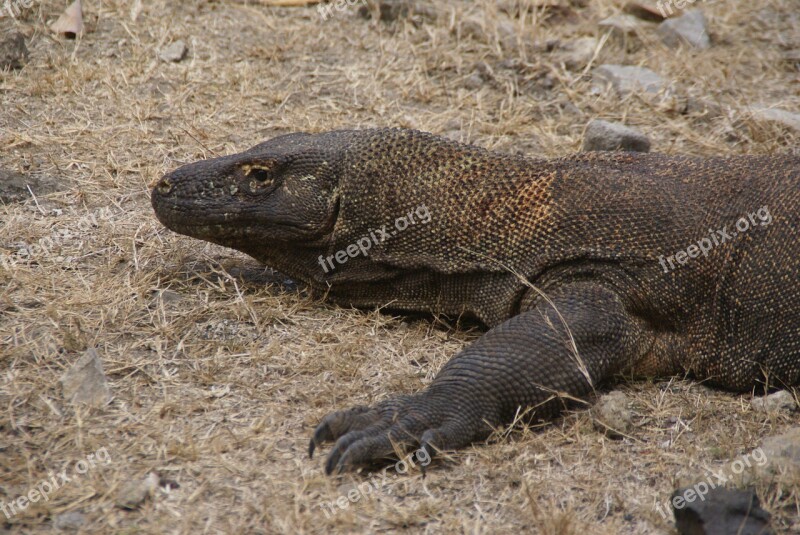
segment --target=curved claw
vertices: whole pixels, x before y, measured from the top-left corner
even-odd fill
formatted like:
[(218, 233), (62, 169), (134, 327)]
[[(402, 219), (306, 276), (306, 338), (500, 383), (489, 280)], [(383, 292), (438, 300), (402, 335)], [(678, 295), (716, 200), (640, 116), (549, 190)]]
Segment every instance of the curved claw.
[(399, 444), (405, 448), (419, 445), (419, 451), (424, 451), (427, 457), (425, 465), (419, 464), (424, 474), (426, 466), (440, 451), (459, 448), (469, 444), (480, 435), (488, 435), (480, 417), (472, 411), (451, 412), (447, 401), (433, 399), (422, 394), (406, 396), (382, 402), (374, 408), (362, 407), (331, 413), (317, 426), (309, 446), (309, 454), (312, 455), (317, 445), (334, 440), (336, 441), (325, 463), (325, 474), (340, 473), (361, 466), (396, 458), (395, 445)]
[(317, 445), (334, 440), (335, 438), (329, 424), (328, 424), (327, 419), (321, 422), (317, 427), (309, 443), (309, 458), (313, 458), (313, 454)]
[(424, 452), (428, 461), (419, 463), (420, 470), (424, 479), (426, 473), (427, 467), (433, 460), (438, 452), (438, 450), (430, 443), (429, 438), (425, 438), (432, 432), (428, 429), (423, 435), (420, 441), (419, 450)]
[(313, 458), (316, 447), (326, 442), (330, 442), (335, 440), (350, 430), (363, 421), (367, 421), (374, 420), (378, 415), (374, 415), (370, 418), (364, 418), (373, 410), (365, 406), (357, 406), (345, 411), (338, 411), (327, 415), (316, 428), (309, 443), (309, 458)]

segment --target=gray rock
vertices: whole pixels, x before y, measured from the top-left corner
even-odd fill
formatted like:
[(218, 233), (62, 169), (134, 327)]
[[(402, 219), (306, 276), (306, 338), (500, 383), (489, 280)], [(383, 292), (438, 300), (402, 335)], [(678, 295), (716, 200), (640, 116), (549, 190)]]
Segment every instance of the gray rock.
[(764, 465), (759, 472), (764, 475), (777, 475), (782, 474), (789, 477), (789, 479), (800, 477), (800, 427), (796, 427), (785, 433), (768, 438), (763, 441), (761, 449), (766, 460)]
[(86, 515), (79, 511), (71, 511), (69, 512), (63, 513), (56, 516), (54, 522), (54, 526), (56, 530), (65, 531), (78, 531), (86, 522)]
[(760, 397), (756, 397), (751, 400), (751, 406), (756, 412), (765, 413), (771, 413), (785, 411), (787, 412), (795, 409), (797, 405), (794, 397), (792, 393), (786, 390), (782, 390), (769, 395)]
[(592, 410), (594, 418), (594, 424), (596, 428), (612, 438), (618, 438), (624, 435), (631, 429), (633, 420), (633, 412), (629, 407), (629, 401), (626, 395), (619, 391), (614, 391), (602, 396), (597, 402)]
[(601, 120), (594, 120), (587, 127), (583, 148), (584, 151), (615, 151), (620, 150), (638, 152), (649, 152), (651, 145), (650, 140), (643, 134), (636, 130), (621, 124), (608, 122)]
[(29, 58), (29, 52), (25, 42), (24, 36), (18, 32), (14, 32), (9, 35), (0, 39), (0, 71), (7, 69), (21, 69)]
[(698, 10), (693, 10), (684, 14), (679, 17), (668, 19), (661, 23), (658, 28), (658, 32), (666, 45), (672, 48), (676, 48), (682, 44), (685, 44), (698, 49), (706, 49), (710, 48), (711, 44), (707, 29), (706, 19), (702, 11)]
[(161, 50), (159, 53), (159, 58), (166, 62), (180, 62), (186, 57), (188, 50), (187, 46), (183, 40), (178, 40)]
[(699, 496), (695, 487), (680, 488), (674, 492), (671, 499), (678, 532), (683, 535), (769, 535), (774, 533), (770, 526), (770, 514), (760, 507), (759, 499), (753, 490), (738, 490), (721, 487), (710, 489), (706, 494)]
[(64, 397), (73, 405), (84, 404), (94, 407), (99, 407), (108, 402), (111, 396), (105, 375), (102, 368), (102, 364), (94, 348), (90, 348), (84, 354), (61, 378)]
[(602, 20), (597, 24), (604, 30), (610, 30), (620, 36), (636, 33), (636, 31), (642, 28), (642, 22), (638, 18), (628, 14), (616, 14)]
[(151, 472), (143, 479), (129, 481), (121, 487), (116, 497), (115, 502), (116, 506), (120, 508), (132, 510), (137, 508), (148, 498), (154, 495), (160, 482), (160, 477), (155, 472)]
[(653, 94), (659, 93), (664, 86), (663, 80), (658, 74), (651, 70), (643, 67), (618, 65), (608, 64), (604, 64), (593, 70), (593, 80), (596, 85), (603, 84), (610, 85), (622, 96), (635, 92), (642, 91)]
[(754, 119), (766, 122), (773, 122), (797, 131), (800, 131), (800, 114), (776, 108), (760, 107), (752, 108), (752, 114)]
[(797, 482), (800, 478), (800, 427), (795, 427), (785, 433), (764, 439), (762, 445), (754, 450), (735, 459), (731, 464), (730, 483), (739, 486), (756, 485), (760, 484), (769, 485), (792, 492), (796, 489)]

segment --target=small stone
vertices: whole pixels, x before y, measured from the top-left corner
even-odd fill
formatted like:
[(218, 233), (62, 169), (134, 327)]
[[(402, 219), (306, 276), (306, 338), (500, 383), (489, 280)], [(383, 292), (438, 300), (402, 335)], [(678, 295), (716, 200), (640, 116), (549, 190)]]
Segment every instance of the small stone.
[(593, 69), (593, 79), (596, 84), (610, 84), (621, 96), (625, 96), (631, 93), (641, 91), (654, 94), (658, 93), (663, 88), (664, 84), (663, 80), (658, 74), (651, 70), (643, 67), (619, 65), (605, 64)]
[(161, 50), (159, 53), (159, 58), (166, 62), (180, 62), (186, 57), (188, 50), (187, 46), (183, 40), (178, 40)]
[(706, 19), (702, 11), (698, 10), (692, 10), (678, 17), (666, 20), (659, 25), (658, 32), (661, 36), (663, 42), (668, 46), (675, 49), (683, 43), (697, 49), (706, 49), (710, 48), (711, 44), (707, 29)]
[(751, 406), (756, 412), (765, 413), (771, 413), (784, 411), (788, 412), (793, 410), (797, 407), (795, 399), (792, 393), (786, 390), (782, 390), (772, 394), (760, 397), (756, 397), (751, 400)]
[(632, 428), (633, 413), (628, 407), (629, 401), (626, 395), (618, 390), (604, 395), (600, 398), (592, 410), (595, 428), (603, 432), (611, 438), (620, 438)]
[(157, 489), (161, 478), (155, 472), (151, 472), (143, 480), (133, 480), (123, 485), (117, 495), (115, 502), (116, 506), (120, 508), (133, 510), (139, 507), (145, 500), (153, 495)]
[(86, 515), (79, 511), (71, 511), (69, 512), (63, 513), (56, 516), (54, 522), (54, 526), (56, 530), (67, 531), (78, 531), (86, 522)]
[(29, 58), (29, 52), (23, 34), (14, 31), (12, 34), (0, 40), (0, 71), (7, 69), (21, 69)]
[(82, 14), (82, 9), (81, 0), (75, 0), (59, 17), (57, 20), (50, 25), (51, 30), (55, 33), (70, 39), (74, 39), (79, 35), (83, 33), (84, 28)]
[(769, 535), (774, 533), (770, 526), (770, 514), (762, 509), (755, 490), (739, 490), (716, 487), (707, 491), (701, 498), (697, 489), (708, 489), (709, 485), (705, 483), (703, 487), (697, 485), (676, 490), (671, 497), (677, 530), (681, 535)]
[(102, 368), (102, 364), (94, 348), (90, 348), (84, 354), (61, 378), (64, 397), (73, 405), (84, 404), (94, 407), (99, 407), (107, 403), (111, 397), (105, 374)]
[(788, 432), (765, 439), (761, 447), (765, 461), (757, 472), (766, 476), (766, 480), (773, 479), (777, 475), (784, 475), (790, 480), (800, 477), (800, 427), (795, 427)]
[(773, 122), (797, 131), (800, 131), (800, 114), (776, 108), (759, 107), (752, 109), (752, 114), (754, 119), (766, 122)]
[(609, 17), (599, 22), (598, 24), (602, 29), (611, 30), (620, 36), (622, 36), (634, 33), (642, 27), (641, 22), (639, 19), (631, 15), (625, 14), (618, 14)]
[(651, 141), (642, 133), (634, 129), (618, 123), (613, 123), (601, 120), (594, 120), (587, 127), (583, 148), (584, 151), (613, 151), (650, 152)]

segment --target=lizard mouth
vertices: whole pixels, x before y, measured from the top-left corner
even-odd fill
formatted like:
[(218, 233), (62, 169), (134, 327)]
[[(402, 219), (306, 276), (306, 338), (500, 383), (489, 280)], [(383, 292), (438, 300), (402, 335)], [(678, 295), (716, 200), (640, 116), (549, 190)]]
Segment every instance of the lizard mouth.
[(323, 238), (332, 232), (340, 212), (340, 200), (337, 195), (331, 210), (323, 220), (310, 223), (299, 223), (294, 219), (272, 215), (262, 214), (258, 206), (253, 205), (241, 207), (236, 210), (215, 206), (211, 203), (198, 204), (187, 201), (183, 202), (171, 194), (170, 177), (164, 177), (151, 191), (151, 203), (157, 218), (163, 225), (175, 232), (192, 237), (216, 242), (256, 236), (268, 239), (278, 239), (312, 241)]

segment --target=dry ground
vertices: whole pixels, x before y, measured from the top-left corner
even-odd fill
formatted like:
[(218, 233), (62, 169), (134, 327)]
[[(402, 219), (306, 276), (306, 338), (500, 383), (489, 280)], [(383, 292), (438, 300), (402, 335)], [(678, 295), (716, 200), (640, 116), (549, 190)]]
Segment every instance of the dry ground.
[[(86, 1), (87, 34), (78, 42), (52, 38), (45, 29), (66, 2), (35, 2), (18, 22), (0, 21), (3, 32), (15, 27), (27, 35), (32, 58), (23, 70), (0, 74), (0, 167), (57, 180), (59, 191), (0, 207), (0, 500), (11, 501), (44, 479), (103, 447), (111, 458), (9, 520), (0, 515), (0, 532), (49, 533), (57, 516), (70, 510), (85, 513), (85, 533), (286, 533), (402, 531), (440, 533), (670, 533), (673, 527), (653, 509), (677, 484), (694, 482), (758, 446), (762, 439), (798, 424), (799, 416), (767, 416), (753, 412), (748, 399), (685, 382), (622, 385), (637, 410), (637, 426), (629, 438), (613, 440), (594, 430), (589, 413), (578, 411), (549, 426), (511, 433), (437, 463), (424, 479), (419, 472), (325, 477), (321, 458), (307, 459), (307, 442), (314, 425), (331, 410), (422, 388), (450, 356), (478, 335), (430, 321), (404, 321), (378, 313), (346, 310), (316, 302), (239, 254), (169, 233), (156, 222), (149, 205), (148, 184), (183, 162), (244, 149), (277, 133), (389, 125), (412, 127), (454, 136), (499, 150), (554, 156), (577, 151), (589, 119), (623, 120), (649, 134), (657, 151), (695, 154), (766, 153), (797, 150), (797, 137), (789, 131), (750, 119), (748, 105), (762, 103), (800, 109), (798, 70), (780, 60), (783, 48), (799, 47), (797, 0), (697, 1), (708, 16), (714, 45), (710, 51), (669, 50), (649, 31), (605, 43), (595, 62), (649, 65), (676, 86), (674, 99), (648, 99), (591, 92), (591, 76), (559, 64), (556, 42), (601, 35), (596, 21), (620, 10), (623, 2), (599, 0), (550, 17), (539, 9), (513, 19), (490, 0), (435, 3), (437, 17), (389, 23), (363, 19), (354, 7), (323, 22), (314, 8), (272, 8), (229, 1), (145, 2), (134, 21), (131, 1)], [(58, 378), (89, 347), (98, 348), (114, 399), (103, 409), (75, 409), (64, 401)], [(798, 533), (799, 484), (781, 491), (762, 484), (758, 490), (781, 532)], [(113, 504), (121, 486), (156, 471), (164, 483), (138, 510), (124, 511)], [(346, 495), (352, 485), (372, 481), (380, 488), (333, 515), (319, 506)], [(157, 50), (180, 38), (188, 44), (189, 56), (179, 64), (159, 61)], [(719, 114), (684, 113), (689, 96), (713, 103)]]

